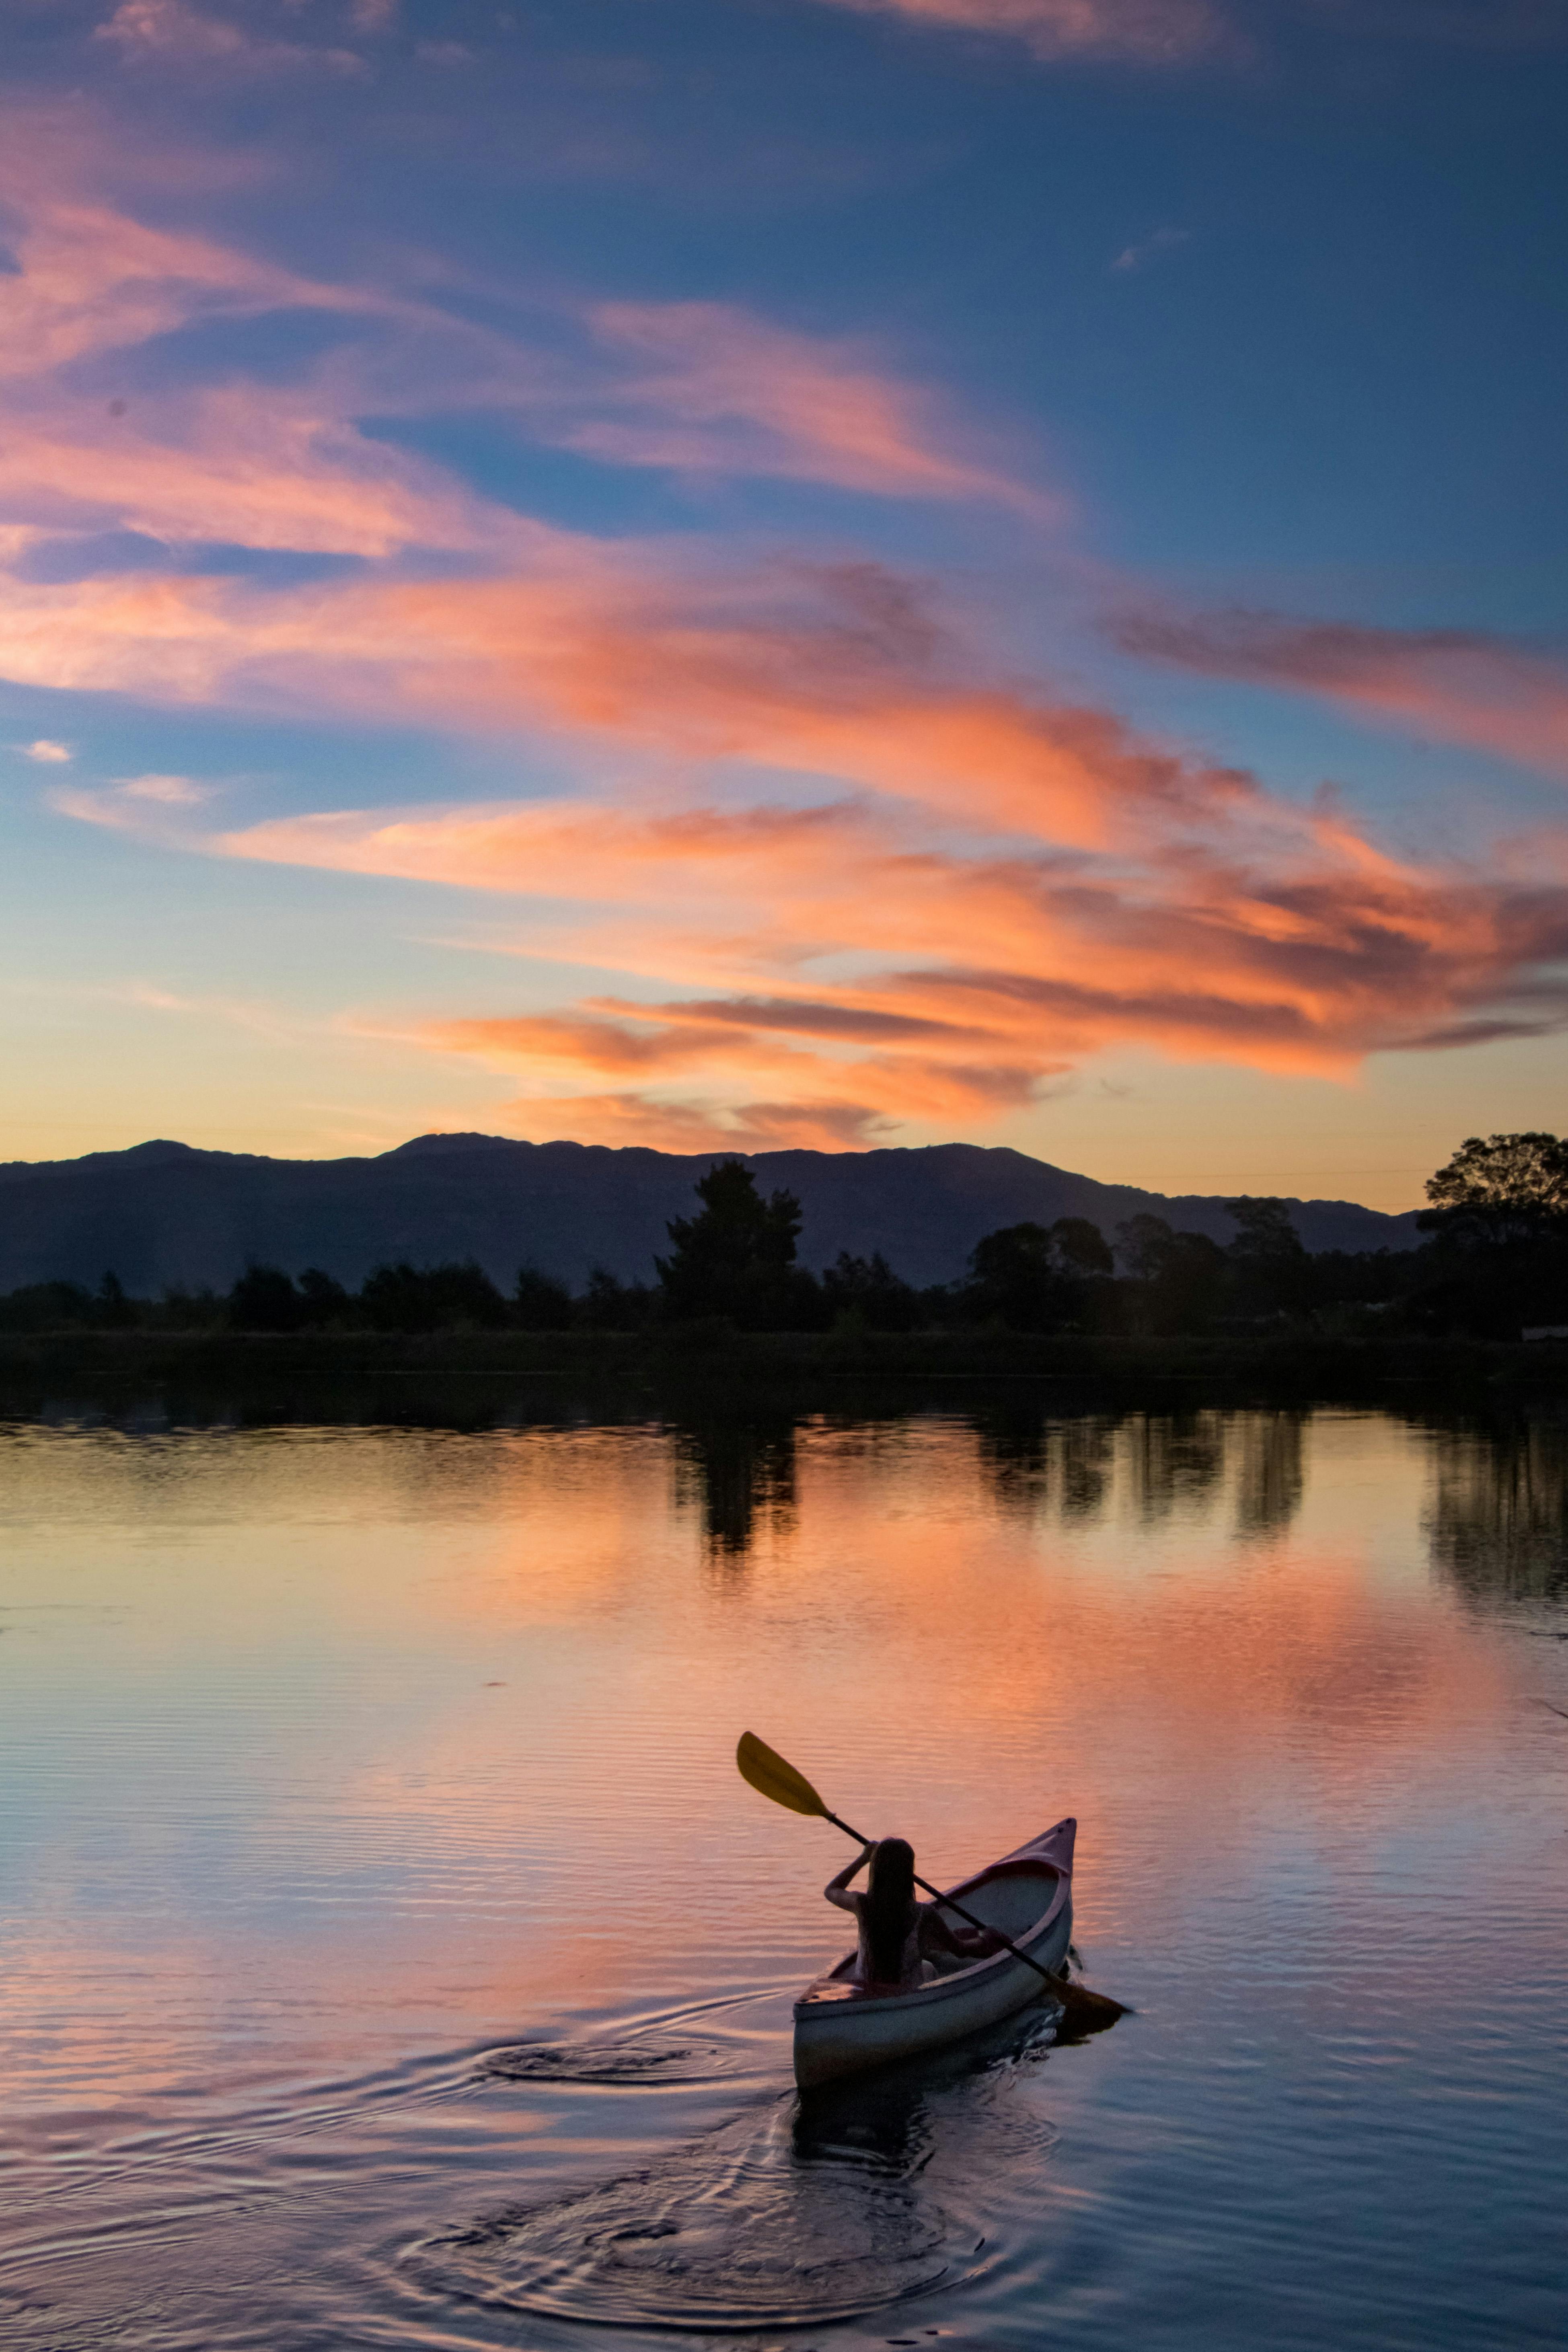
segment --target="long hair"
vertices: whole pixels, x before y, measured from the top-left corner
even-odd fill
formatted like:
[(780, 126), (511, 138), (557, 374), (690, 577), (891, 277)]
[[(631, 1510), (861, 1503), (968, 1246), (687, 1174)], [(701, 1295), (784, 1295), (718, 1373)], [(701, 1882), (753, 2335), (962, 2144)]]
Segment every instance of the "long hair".
[(900, 1978), (906, 1944), (915, 1906), (912, 1848), (905, 1840), (894, 1837), (878, 1842), (869, 1864), (866, 1917), (867, 1939), (873, 1977), (879, 1981), (893, 1983)]

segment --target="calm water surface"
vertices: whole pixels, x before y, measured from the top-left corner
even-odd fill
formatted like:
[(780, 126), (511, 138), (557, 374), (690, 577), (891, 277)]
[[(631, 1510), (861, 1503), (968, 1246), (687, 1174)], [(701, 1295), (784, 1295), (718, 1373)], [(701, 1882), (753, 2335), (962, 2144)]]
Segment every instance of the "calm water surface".
[[(1568, 1707), (1568, 1428), (1336, 1412), (1058, 1415), (1024, 1402), (966, 1412), (481, 1428), (164, 1426), (70, 1416), (0, 1429), (0, 2008), (8, 2090), (0, 2146), (0, 2344), (46, 2352), (346, 2352), (694, 2343), (811, 2347), (1422, 2347), (1559, 2345), (1568, 2334), (1568, 1726), (1538, 1701)], [(819, 1888), (847, 1853), (833, 1830), (766, 1807), (735, 1776), (731, 1749), (747, 1725), (787, 1752), (852, 1820), (911, 1836), (927, 1875), (958, 1875), (1071, 1811), (1079, 1817), (1077, 1931), (1089, 1980), (1136, 2006), (1110, 2034), (1060, 2047), (1038, 2011), (941, 2062), (800, 2105), (789, 2077), (791, 1993), (842, 1946)]]

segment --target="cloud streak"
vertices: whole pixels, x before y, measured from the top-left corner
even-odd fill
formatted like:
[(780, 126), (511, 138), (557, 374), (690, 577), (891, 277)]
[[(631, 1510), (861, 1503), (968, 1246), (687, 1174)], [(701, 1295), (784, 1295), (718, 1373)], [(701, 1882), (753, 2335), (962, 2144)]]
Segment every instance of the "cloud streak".
[[(942, 406), (865, 346), (710, 302), (558, 304), (552, 337), (532, 342), (394, 287), (332, 287), (209, 241), (148, 227), (76, 184), (41, 180), (15, 150), (0, 173), (21, 219), (17, 274), (0, 278), (0, 487), (13, 520), (0, 551), (0, 661), (15, 682), (159, 702), (398, 721), (563, 745), (590, 782), (578, 797), (321, 811), (215, 830), (189, 778), (159, 773), (55, 793), (62, 814), (188, 852), (442, 886), (506, 908), (507, 946), (622, 975), (616, 993), (541, 1006), (504, 989), (486, 1013), (400, 1013), (395, 1034), (515, 1082), (517, 1127), (607, 1140), (858, 1143), (910, 1129), (985, 1130), (1107, 1049), (1127, 1045), (1279, 1071), (1343, 1076), (1368, 1053), (1538, 1032), (1568, 1017), (1555, 961), (1568, 952), (1568, 847), (1551, 843), (1527, 877), (1396, 859), (1336, 805), (1302, 807), (1252, 773), (1138, 731), (1104, 706), (989, 660), (964, 616), (909, 571), (838, 551), (828, 560), (746, 546), (720, 561), (691, 535), (619, 540), (564, 530), (484, 495), (369, 422), (476, 410), (612, 465), (805, 481), (879, 498), (1008, 508), (1034, 526), (1056, 511)], [(1502, 730), (1542, 756), (1562, 718), (1548, 669), (1478, 640), (1310, 628), (1254, 616), (1219, 625), (1149, 617), (1121, 625), (1121, 643), (1147, 656), (1352, 699), (1401, 720)], [(260, 373), (228, 359), (224, 333), (273, 315), (311, 322), (310, 359)], [(246, 558), (221, 569), (200, 557), (217, 541)], [(158, 556), (132, 568), (121, 541)]]
[[(647, 812), (562, 803), (284, 819), (223, 837), (226, 854), (474, 888), (526, 902), (518, 934), (531, 953), (619, 964), (644, 985), (659, 974), (689, 995), (591, 1000), (560, 1012), (420, 1024), (423, 1041), (526, 1081), (511, 1118), (525, 1131), (626, 1140), (640, 1099), (654, 1133), (742, 1139), (864, 1144), (908, 1124), (983, 1129), (1099, 1051), (1135, 1043), (1182, 1059), (1222, 1059), (1286, 1074), (1344, 1076), (1367, 1052), (1534, 1033), (1568, 1016), (1568, 996), (1550, 969), (1568, 946), (1568, 892), (1398, 865), (1332, 814), (1211, 803), (1205, 822), (1145, 810), (1135, 836), (1072, 856), (1047, 842), (1002, 847), (933, 836), (917, 844), (901, 807), (860, 797), (829, 805)], [(1105, 781), (1112, 803), (1125, 787), (1113, 764)]]
[(184, 0), (121, 0), (111, 15), (96, 28), (95, 38), (115, 48), (125, 65), (132, 68), (215, 68), (232, 72), (268, 74), (320, 66), (340, 73), (358, 73), (363, 61), (353, 52), (338, 47), (308, 47), (296, 43), (256, 38), (233, 20), (196, 10)]
[(1016, 40), (1042, 61), (1101, 57), (1153, 67), (1184, 62), (1213, 47), (1221, 37), (1221, 20), (1205, 0), (832, 0), (832, 4), (867, 13), (895, 15), (923, 26)]
[(1404, 631), (1350, 622), (1302, 622), (1278, 614), (1244, 610), (1193, 616), (1144, 609), (1118, 615), (1110, 625), (1116, 642), (1127, 652), (1203, 674), (1311, 694), (1438, 740), (1458, 742), (1557, 776), (1568, 777), (1568, 664), (1479, 632), (1447, 629)]
[(634, 373), (612, 395), (619, 407), (646, 411), (644, 418), (593, 418), (562, 431), (563, 444), (622, 463), (784, 477), (891, 497), (996, 500), (1050, 521), (1061, 519), (1061, 503), (1029, 490), (1004, 473), (965, 461), (953, 452), (959, 437), (929, 394), (890, 379), (866, 350), (780, 328), (732, 306), (713, 303), (602, 304), (590, 314), (598, 340), (628, 358)]

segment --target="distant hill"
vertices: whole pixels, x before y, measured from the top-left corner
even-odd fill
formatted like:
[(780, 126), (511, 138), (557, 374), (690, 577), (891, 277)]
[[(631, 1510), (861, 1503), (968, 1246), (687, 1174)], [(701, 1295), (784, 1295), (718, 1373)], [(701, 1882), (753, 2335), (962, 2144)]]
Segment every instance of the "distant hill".
[[(156, 1294), (166, 1286), (227, 1288), (250, 1261), (322, 1268), (354, 1287), (377, 1263), (474, 1258), (508, 1288), (524, 1260), (579, 1286), (596, 1264), (625, 1279), (651, 1278), (668, 1220), (693, 1208), (693, 1184), (721, 1154), (681, 1155), (557, 1142), (541, 1145), (466, 1134), (423, 1136), (377, 1157), (292, 1161), (204, 1150), (164, 1140), (68, 1161), (0, 1164), (0, 1291), (57, 1277), (94, 1285), (110, 1268), (133, 1294)], [(1091, 1218), (1106, 1234), (1140, 1210), (1226, 1243), (1236, 1231), (1217, 1196), (1168, 1196), (1072, 1174), (1010, 1149), (952, 1145), (832, 1154), (803, 1150), (742, 1155), (765, 1192), (783, 1185), (799, 1195), (805, 1213), (800, 1255), (817, 1269), (842, 1251), (882, 1251), (896, 1270), (919, 1286), (957, 1277), (974, 1242), (999, 1225), (1071, 1214)], [(1413, 1213), (1390, 1216), (1348, 1202), (1289, 1202), (1296, 1226), (1308, 1249), (1411, 1248), (1418, 1239)]]

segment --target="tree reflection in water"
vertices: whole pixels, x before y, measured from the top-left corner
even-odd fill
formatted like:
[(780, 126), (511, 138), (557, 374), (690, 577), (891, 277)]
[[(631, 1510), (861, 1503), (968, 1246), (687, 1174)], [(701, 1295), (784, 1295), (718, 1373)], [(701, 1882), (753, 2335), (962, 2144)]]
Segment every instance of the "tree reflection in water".
[(1237, 1531), (1245, 1536), (1262, 1537), (1279, 1533), (1289, 1524), (1300, 1504), (1304, 1485), (1303, 1438), (1308, 1415), (1301, 1410), (1252, 1412), (1241, 1416), (1242, 1452), (1237, 1510)]
[(1568, 1597), (1568, 1422), (1518, 1416), (1436, 1429), (1433, 1491), (1425, 1523), (1432, 1560), (1472, 1601), (1562, 1601)]
[(1051, 1518), (1064, 1524), (1100, 1517), (1111, 1507), (1113, 1494), (1147, 1527), (1184, 1513), (1202, 1516), (1220, 1504), (1228, 1474), (1234, 1479), (1237, 1528), (1245, 1537), (1268, 1535), (1289, 1525), (1303, 1499), (1305, 1411), (1196, 1411), (1171, 1413), (1133, 1412), (1053, 1416), (1043, 1403), (1018, 1398), (974, 1414), (980, 1464), (997, 1509), (1012, 1517)]
[(1014, 1398), (980, 1411), (973, 1418), (980, 1464), (997, 1509), (1009, 1517), (1036, 1517), (1048, 1510), (1068, 1519), (1092, 1518), (1101, 1513), (1107, 1499), (1120, 1415), (1106, 1414), (1050, 1418), (1043, 1405), (1029, 1398)]
[(715, 1411), (674, 1423), (677, 1502), (700, 1507), (705, 1547), (710, 1557), (739, 1562), (748, 1553), (760, 1525), (783, 1533), (793, 1526), (795, 1515), (797, 1419), (789, 1412), (750, 1412), (735, 1415)]
[(1133, 1416), (1128, 1430), (1129, 1468), (1135, 1507), (1142, 1521), (1154, 1525), (1206, 1500), (1221, 1484), (1226, 1462), (1226, 1416), (1215, 1411), (1178, 1414)]

